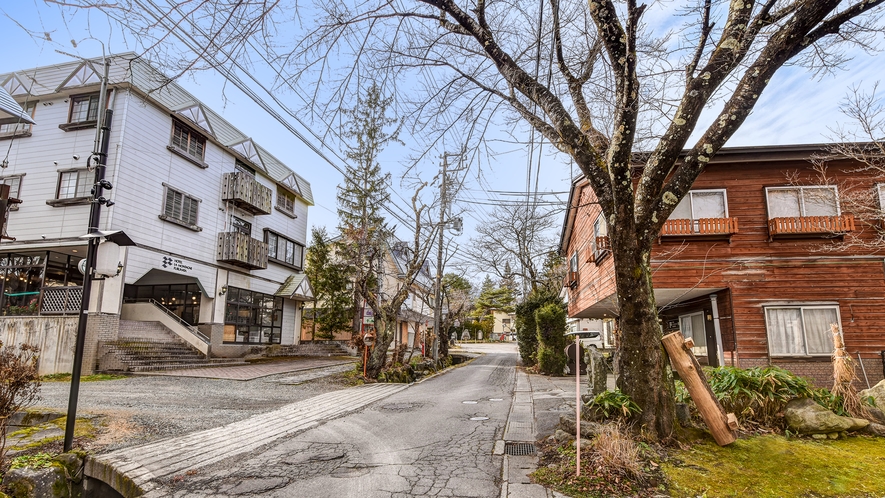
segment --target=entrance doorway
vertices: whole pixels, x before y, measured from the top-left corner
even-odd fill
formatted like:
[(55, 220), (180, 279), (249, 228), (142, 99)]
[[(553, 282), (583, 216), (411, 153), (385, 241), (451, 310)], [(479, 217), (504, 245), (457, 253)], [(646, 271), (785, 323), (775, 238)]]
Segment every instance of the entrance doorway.
[(161, 305), (190, 325), (197, 325), (199, 321), (200, 303), (202, 294), (197, 284), (167, 284), (141, 285), (127, 284), (124, 288), (124, 299), (128, 302), (146, 302), (153, 300)]

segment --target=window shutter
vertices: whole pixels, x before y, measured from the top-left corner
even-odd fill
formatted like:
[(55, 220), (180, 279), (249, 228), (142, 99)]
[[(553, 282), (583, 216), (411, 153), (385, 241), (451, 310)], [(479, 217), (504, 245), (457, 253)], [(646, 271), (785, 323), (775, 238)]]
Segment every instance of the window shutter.
[(186, 217), (184, 221), (192, 225), (197, 225), (198, 206), (198, 202), (194, 199), (190, 197), (185, 197)]

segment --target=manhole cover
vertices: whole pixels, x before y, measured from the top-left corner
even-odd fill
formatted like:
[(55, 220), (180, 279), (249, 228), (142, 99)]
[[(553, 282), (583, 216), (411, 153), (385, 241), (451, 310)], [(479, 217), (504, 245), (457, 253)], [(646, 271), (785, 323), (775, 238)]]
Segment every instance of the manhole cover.
[(504, 453), (508, 455), (514, 456), (518, 456), (531, 455), (535, 454), (535, 448), (532, 443), (512, 442), (505, 443)]
[(470, 420), (473, 421), (480, 421), (489, 420), (489, 417), (478, 416), (476, 417), (471, 417)]
[(476, 404), (479, 402), (475, 401), (467, 400), (469, 401), (462, 401), (463, 404)]

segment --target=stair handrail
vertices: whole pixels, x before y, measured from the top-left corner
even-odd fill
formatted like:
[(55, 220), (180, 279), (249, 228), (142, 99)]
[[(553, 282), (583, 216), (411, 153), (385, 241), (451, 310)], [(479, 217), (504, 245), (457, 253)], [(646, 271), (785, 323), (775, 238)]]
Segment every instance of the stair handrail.
[(210, 344), (210, 339), (201, 332), (199, 330), (196, 326), (191, 325), (159, 302), (152, 298), (148, 298), (148, 302), (154, 305), (172, 318), (178, 321), (178, 323), (189, 330), (202, 341), (207, 344)]

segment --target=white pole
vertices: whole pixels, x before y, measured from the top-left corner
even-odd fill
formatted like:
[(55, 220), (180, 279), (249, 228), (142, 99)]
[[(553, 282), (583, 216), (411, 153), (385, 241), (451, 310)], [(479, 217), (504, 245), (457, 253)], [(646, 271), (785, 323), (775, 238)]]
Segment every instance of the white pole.
[(580, 359), (581, 355), (580, 346), (580, 340), (579, 335), (575, 334), (575, 343), (576, 347), (575, 352), (576, 360), (575, 364), (576, 378), (576, 442), (577, 450), (576, 473), (577, 477), (580, 477), (581, 467), (581, 452), (580, 439), (581, 432), (580, 428), (581, 412), (580, 374)]

